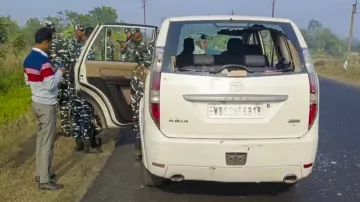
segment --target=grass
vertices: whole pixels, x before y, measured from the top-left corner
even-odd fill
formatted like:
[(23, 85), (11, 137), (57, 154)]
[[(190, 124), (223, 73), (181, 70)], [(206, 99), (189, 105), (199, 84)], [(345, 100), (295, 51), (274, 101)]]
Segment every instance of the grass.
[(5, 45), (0, 45), (0, 195), (1, 201), (27, 202), (72, 201), (79, 201), (93, 181), (115, 147), (112, 140), (103, 145), (104, 153), (98, 155), (92, 154), (87, 155), (73, 153), (73, 147), (74, 143), (72, 138), (59, 137), (56, 141), (54, 150), (53, 169), (57, 174), (59, 183), (63, 183), (65, 187), (62, 191), (46, 192), (37, 190), (34, 180), (35, 162), (35, 155), (36, 136), (34, 135), (35, 127), (34, 119), (30, 109), (30, 89), (24, 85), (24, 80), (22, 62), (28, 50), (25, 50), (20, 53), (15, 55), (11, 48)]
[(320, 56), (314, 57), (315, 66), (318, 73), (321, 76), (332, 79), (342, 82), (360, 86), (360, 55), (353, 55), (350, 59), (346, 73), (345, 75), (343, 64), (344, 66), (344, 60), (342, 59), (333, 58), (328, 56)]
[(4, 45), (0, 45), (1, 58), (0, 59), (0, 121), (0, 125), (17, 120), (19, 117), (27, 112), (29, 108), (30, 98), (30, 89), (24, 85), (24, 75), (23, 70), (22, 63), (27, 51), (23, 51), (16, 56), (13, 53), (12, 49)]
[(34, 180), (35, 158), (35, 144), (36, 140), (35, 136), (32, 136), (13, 149), (13, 152), (9, 153), (6, 157), (2, 159), (0, 169), (0, 198), (4, 201), (15, 202), (19, 201), (26, 202), (47, 202), (51, 201), (55, 202), (72, 201), (80, 201), (82, 197), (86, 192), (88, 188), (96, 177), (114, 148), (114, 144), (109, 143), (104, 145), (103, 146), (104, 153), (96, 155), (97, 154), (90, 154), (88, 155), (73, 153), (73, 141), (71, 138), (59, 137), (56, 142), (54, 150), (53, 169), (58, 174), (58, 182), (64, 184), (64, 189), (57, 191), (39, 191), (36, 187)]

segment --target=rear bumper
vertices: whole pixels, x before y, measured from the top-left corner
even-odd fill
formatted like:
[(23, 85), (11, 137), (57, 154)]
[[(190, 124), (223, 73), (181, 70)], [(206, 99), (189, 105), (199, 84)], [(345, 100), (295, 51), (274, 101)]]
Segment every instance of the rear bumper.
[[(143, 160), (144, 165), (152, 174), (169, 179), (172, 175), (181, 174), (187, 180), (215, 181), (226, 182), (282, 182), (284, 177), (289, 174), (294, 174), (300, 179), (308, 176), (312, 172), (312, 167), (304, 168), (305, 164), (314, 163), (316, 155), (318, 143), (318, 120), (316, 120), (313, 127), (303, 138), (291, 139), (245, 140), (225, 140), (203, 139), (189, 139), (167, 138), (157, 129), (148, 113), (144, 113), (141, 118), (142, 132)], [(227, 166), (225, 158), (225, 152), (243, 152), (247, 153), (247, 163), (243, 166)]]

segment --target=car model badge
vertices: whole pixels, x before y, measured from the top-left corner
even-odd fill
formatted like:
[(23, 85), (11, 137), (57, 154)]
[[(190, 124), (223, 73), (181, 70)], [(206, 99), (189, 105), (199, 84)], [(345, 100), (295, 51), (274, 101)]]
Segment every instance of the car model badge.
[(234, 82), (233, 81), (230, 85), (230, 91), (234, 92), (238, 92), (244, 89), (242, 88), (244, 87), (242, 83), (238, 81)]

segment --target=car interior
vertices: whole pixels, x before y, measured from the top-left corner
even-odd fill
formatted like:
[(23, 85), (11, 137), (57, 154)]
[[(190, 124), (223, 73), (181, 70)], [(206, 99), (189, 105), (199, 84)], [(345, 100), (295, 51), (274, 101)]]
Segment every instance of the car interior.
[[(205, 56), (192, 54), (193, 38), (186, 38), (183, 45), (184, 49), (182, 53), (175, 57), (175, 68), (182, 68), (188, 66), (220, 66), (232, 64), (235, 65), (243, 65), (249, 68), (258, 68), (262, 67), (265, 68), (274, 67), (275, 70), (282, 70), (295, 71), (300, 65), (299, 57), (295, 48), (289, 40), (278, 31), (272, 31), (271, 36), (274, 43), (274, 54), (278, 59), (277, 64), (272, 64), (273, 62), (263, 50), (262, 44), (259, 43), (255, 44), (250, 44), (235, 36), (256, 33), (260, 37), (259, 31), (252, 31), (247, 33), (243, 30), (238, 30), (238, 32), (231, 31), (227, 32), (227, 30), (220, 30), (218, 33), (231, 35), (232, 33), (234, 37), (229, 39), (227, 43), (227, 50), (223, 51), (220, 55), (207, 55)], [(209, 61), (213, 61), (213, 63), (209, 63)]]
[(130, 108), (130, 79), (132, 74), (134, 70), (138, 65), (137, 63), (119, 62), (101, 61), (86, 61), (85, 63), (87, 75), (87, 79), (88, 83), (94, 86), (100, 90), (109, 100), (114, 110), (115, 115), (116, 119), (124, 123), (131, 122), (132, 114)]
[[(134, 61), (129, 61), (125, 62), (118, 59), (113, 61), (110, 61), (105, 58), (104, 54), (101, 54), (101, 58), (94, 60), (85, 60), (84, 63), (87, 78), (86, 76), (87, 81), (91, 86), (87, 86), (90, 88), (92, 86), (94, 87), (103, 93), (109, 101), (113, 109), (113, 112), (117, 121), (121, 123), (128, 123), (132, 122), (132, 114), (130, 104), (131, 104), (130, 87), (130, 81), (134, 70), (139, 66), (138, 62)], [(106, 29), (111, 29), (111, 27), (108, 28), (104, 27), (96, 38), (94, 43), (100, 41), (102, 42), (107, 40)], [(148, 38), (157, 29), (150, 27), (152, 28), (147, 28)], [(97, 92), (99, 97), (105, 102), (105, 100), (97, 90), (91, 89), (95, 92)], [(112, 28), (114, 33), (117, 31), (121, 32), (123, 30)], [(101, 46), (101, 50), (103, 50), (105, 46)], [(119, 49), (116, 45), (114, 49), (118, 48)]]

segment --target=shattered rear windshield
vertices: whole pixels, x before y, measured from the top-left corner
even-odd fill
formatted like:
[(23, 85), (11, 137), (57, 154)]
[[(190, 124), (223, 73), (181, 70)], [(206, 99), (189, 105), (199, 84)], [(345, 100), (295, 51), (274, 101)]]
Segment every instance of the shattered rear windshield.
[[(164, 49), (163, 64), (163, 69), (169, 69), (171, 61), (171, 56), (178, 56), (184, 49), (183, 44), (185, 38), (192, 38), (194, 41), (194, 54), (220, 55), (227, 50), (229, 40), (233, 38), (244, 40), (243, 36), (234, 36), (220, 30), (243, 30), (253, 26), (260, 26), (277, 30), (283, 33), (293, 45), (298, 53), (301, 54), (302, 50), (295, 33), (290, 23), (269, 22), (249, 21), (182, 21), (180, 22), (170, 22), (166, 44)], [(273, 43), (269, 31), (265, 30), (260, 31), (263, 42), (265, 55), (270, 56)], [(254, 39), (250, 39), (255, 43), (260, 43)], [(275, 59), (274, 63), (276, 63), (276, 57), (270, 59)]]

